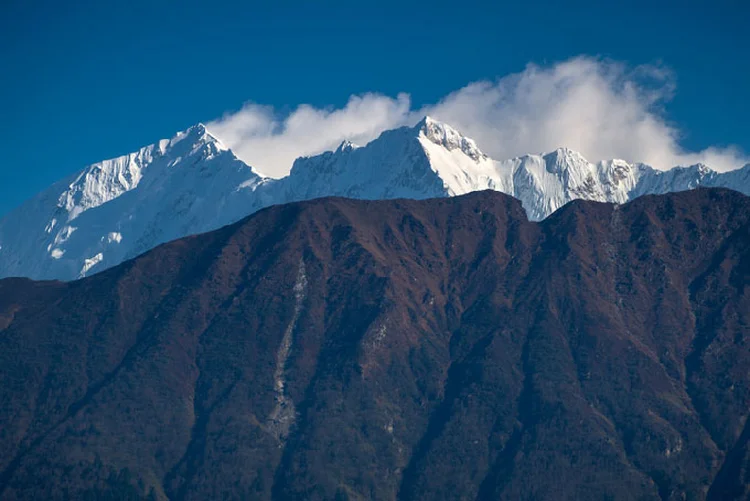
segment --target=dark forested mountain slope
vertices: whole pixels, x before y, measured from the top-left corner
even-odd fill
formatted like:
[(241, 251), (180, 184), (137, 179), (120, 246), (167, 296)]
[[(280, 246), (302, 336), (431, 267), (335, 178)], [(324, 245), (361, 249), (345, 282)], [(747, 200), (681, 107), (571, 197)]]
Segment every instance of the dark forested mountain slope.
[(749, 499), (750, 471), (750, 199), (733, 191), (703, 189), (660, 196), (646, 196), (624, 206), (574, 201), (540, 223), (529, 222), (518, 200), (494, 191), (426, 201), (362, 201), (327, 199), (273, 207), (215, 232), (175, 241), (92, 277), (69, 283), (2, 280), (0, 293), (0, 499), (437, 499)]

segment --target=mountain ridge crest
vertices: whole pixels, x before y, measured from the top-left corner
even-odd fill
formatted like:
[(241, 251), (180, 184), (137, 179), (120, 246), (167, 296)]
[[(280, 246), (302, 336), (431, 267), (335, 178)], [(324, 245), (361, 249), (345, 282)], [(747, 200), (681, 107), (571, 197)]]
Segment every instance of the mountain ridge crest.
[(500, 191), (519, 199), (531, 220), (541, 220), (575, 198), (621, 204), (643, 194), (677, 191), (703, 186), (727, 187), (750, 195), (750, 166), (722, 174), (702, 166), (677, 167), (663, 172), (643, 164), (614, 160), (591, 163), (580, 153), (565, 147), (541, 154), (530, 154), (506, 160), (494, 160), (482, 152), (474, 141), (449, 125), (425, 115), (415, 126), (388, 130), (362, 147), (345, 140), (334, 150), (296, 159), (288, 175), (278, 179), (266, 177), (244, 162), (202, 123), (126, 155), (92, 164), (52, 186), (0, 219), (0, 276), (26, 276), (39, 279), (74, 279), (110, 267), (169, 240), (221, 227), (269, 205), (328, 196), (340, 196), (365, 199), (422, 198), (454, 196), (485, 189)]

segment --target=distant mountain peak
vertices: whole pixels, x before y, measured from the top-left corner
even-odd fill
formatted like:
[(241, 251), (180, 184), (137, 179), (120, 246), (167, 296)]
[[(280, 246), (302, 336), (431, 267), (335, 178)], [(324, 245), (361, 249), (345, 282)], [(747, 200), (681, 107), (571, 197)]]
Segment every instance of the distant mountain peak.
[(562, 162), (571, 161), (588, 161), (579, 151), (566, 147), (559, 147), (547, 153), (542, 154), (543, 157), (552, 161)]
[(553, 151), (543, 155), (548, 171), (553, 172), (563, 172), (572, 169), (579, 169), (588, 167), (590, 165), (587, 159), (583, 157), (583, 155), (576, 151), (566, 147), (560, 147)]
[(197, 134), (203, 134), (207, 132), (207, 128), (206, 127), (202, 122), (199, 122), (188, 128), (186, 132), (194, 132)]
[(477, 146), (474, 140), (465, 136), (451, 126), (425, 115), (415, 126), (415, 130), (421, 135), (436, 144), (444, 147), (449, 150), (460, 150), (475, 161), (488, 158)]
[(711, 169), (708, 165), (701, 163), (699, 163), (695, 165), (696, 170), (702, 174), (706, 174), (714, 171)]
[(278, 179), (264, 178), (243, 162), (201, 123), (127, 155), (99, 162), (56, 184), (0, 220), (0, 276), (71, 279), (95, 273), (169, 240), (221, 227), (270, 205), (330, 196), (365, 199), (426, 198), (453, 196), (486, 189), (503, 192), (520, 200), (530, 219), (541, 220), (575, 198), (622, 204), (644, 194), (658, 194), (704, 186), (721, 186), (750, 194), (750, 167), (720, 174), (701, 165), (662, 171), (618, 159), (591, 163), (580, 153), (564, 146), (546, 154), (530, 154), (499, 162), (482, 153), (475, 142), (447, 124), (425, 115), (415, 126), (386, 131), (365, 146), (357, 146), (347, 139), (333, 151), (296, 159), (288, 176)]
[(209, 152), (213, 154), (223, 151), (228, 151), (230, 150), (219, 138), (209, 131), (203, 123), (198, 123), (179, 133), (169, 140), (161, 141), (164, 143), (163, 151), (173, 148), (177, 148), (179, 143), (183, 143), (179, 147), (182, 153), (186, 151), (196, 151), (203, 147)]
[(143, 177), (144, 171), (158, 158), (166, 157), (171, 159), (169, 165), (182, 164), (181, 160), (188, 157), (196, 157), (205, 160), (224, 152), (235, 158), (233, 153), (217, 138), (208, 132), (201, 122), (183, 131), (179, 132), (172, 137), (144, 147), (133, 153), (95, 163), (85, 168), (59, 197), (58, 206), (68, 212), (68, 220), (72, 220), (87, 210), (103, 204), (137, 187)]
[(345, 140), (340, 143), (340, 144), (335, 151), (335, 153), (347, 152), (352, 150), (358, 148), (359, 146), (349, 140)]

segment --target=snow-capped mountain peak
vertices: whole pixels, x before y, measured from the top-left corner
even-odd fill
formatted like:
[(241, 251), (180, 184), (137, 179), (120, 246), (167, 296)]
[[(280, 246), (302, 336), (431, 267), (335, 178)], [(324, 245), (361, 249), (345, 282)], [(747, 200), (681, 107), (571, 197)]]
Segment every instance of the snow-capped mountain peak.
[[(114, 265), (166, 241), (192, 233), (210, 230), (225, 223), (225, 217), (238, 218), (246, 214), (246, 208), (239, 203), (227, 203), (228, 199), (241, 199), (238, 188), (260, 186), (265, 180), (240, 160), (200, 123), (188, 129), (129, 154), (92, 164), (77, 174), (58, 183), (0, 220), (0, 276), (19, 275), (37, 278), (73, 278)], [(247, 200), (246, 207), (257, 207), (255, 200)]]
[[(208, 132), (203, 124), (197, 124), (167, 140), (162, 140), (154, 144), (141, 148), (137, 152), (92, 164), (79, 173), (59, 196), (57, 207), (66, 213), (65, 219), (69, 222), (75, 219), (84, 212), (108, 202), (137, 187), (143, 178), (146, 169), (154, 165), (170, 167), (180, 164), (183, 159), (192, 157), (196, 159), (205, 160), (230, 150)], [(161, 158), (163, 162), (154, 162)]]
[(426, 115), (414, 128), (419, 134), (435, 144), (443, 147), (450, 151), (458, 149), (477, 162), (484, 159), (488, 158), (485, 154), (481, 152), (474, 141), (464, 136), (455, 129), (446, 124), (435, 120)]
[(99, 162), (60, 182), (0, 219), (0, 277), (17, 276), (40, 278), (72, 279), (106, 269), (168, 240), (218, 228), (269, 205), (332, 195), (366, 199), (451, 197), (483, 189), (499, 190), (520, 199), (530, 219), (541, 220), (574, 198), (622, 204), (640, 195), (684, 190), (702, 186), (723, 186), (750, 194), (750, 166), (720, 174), (701, 164), (662, 171), (617, 159), (591, 163), (582, 154), (567, 148), (500, 161), (483, 154), (475, 142), (450, 126), (426, 116), (414, 126), (388, 130), (363, 147), (344, 140), (336, 150), (297, 159), (287, 177), (279, 179), (264, 178), (240, 160), (201, 123), (130, 154)]
[(350, 151), (359, 147), (359, 146), (352, 142), (348, 140), (343, 140), (340, 144), (334, 152), (334, 153), (338, 153)]
[(561, 173), (565, 171), (587, 169), (590, 164), (580, 153), (565, 147), (561, 147), (549, 153), (543, 155), (547, 170), (552, 173)]

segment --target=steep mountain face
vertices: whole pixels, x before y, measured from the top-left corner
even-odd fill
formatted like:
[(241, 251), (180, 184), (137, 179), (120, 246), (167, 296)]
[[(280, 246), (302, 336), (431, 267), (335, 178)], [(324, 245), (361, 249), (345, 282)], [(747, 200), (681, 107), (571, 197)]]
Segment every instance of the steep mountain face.
[(614, 500), (749, 499), (750, 491), (750, 199), (731, 190), (700, 190), (640, 198), (623, 206), (576, 201), (539, 223), (529, 222), (519, 200), (491, 191), (431, 200), (364, 201), (325, 199), (272, 207), (212, 233), (177, 240), (94, 276), (70, 283), (0, 280), (0, 485), (1, 499), (495, 499)]
[(0, 220), (0, 276), (26, 276), (36, 278), (75, 279), (117, 264), (167, 241), (194, 233), (211, 230), (238, 219), (263, 206), (262, 199), (253, 191), (265, 181), (206, 131), (201, 124), (173, 137), (144, 148), (135, 153), (92, 165), (72, 178), (61, 181)]
[(39, 279), (76, 279), (108, 268), (171, 239), (219, 228), (269, 205), (333, 195), (364, 199), (423, 198), (459, 195), (486, 189), (498, 190), (518, 198), (532, 220), (540, 220), (574, 199), (622, 203), (639, 196), (685, 190), (701, 186), (728, 187), (750, 195), (750, 166), (721, 175), (701, 165), (662, 172), (643, 165), (614, 160), (592, 164), (576, 152), (562, 148), (546, 155), (530, 155), (499, 162), (482, 153), (475, 143), (447, 125), (425, 118), (418, 125), (388, 131), (362, 148), (345, 142), (335, 151), (296, 160), (289, 176), (278, 180), (264, 178), (239, 160), (201, 125), (132, 154), (90, 166), (81, 173), (54, 186), (0, 220), (0, 277), (23, 276)]
[(472, 140), (465, 138), (448, 126), (426, 118), (413, 128), (405, 127), (385, 132), (376, 140), (360, 148), (345, 142), (336, 152), (298, 159), (295, 163), (289, 176), (280, 181), (283, 201), (294, 201), (336, 195), (362, 199), (423, 198), (458, 195), (485, 189), (496, 189), (502, 192), (505, 187), (497, 184), (500, 180), (495, 163), (480, 151)]

